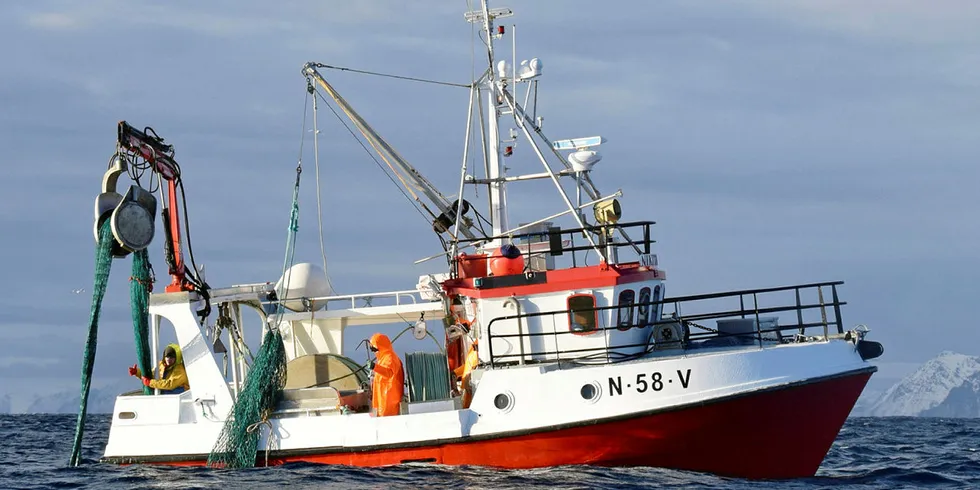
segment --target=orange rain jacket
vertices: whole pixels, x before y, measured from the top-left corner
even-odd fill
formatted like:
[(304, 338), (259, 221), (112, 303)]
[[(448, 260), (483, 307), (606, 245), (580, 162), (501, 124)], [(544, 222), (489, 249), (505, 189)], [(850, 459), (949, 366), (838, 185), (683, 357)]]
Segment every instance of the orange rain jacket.
[(458, 367), (454, 370), (454, 374), (461, 378), (461, 383), (463, 391), (463, 398), (462, 402), (463, 408), (469, 408), (473, 395), (473, 390), (470, 384), (470, 376), (472, 372), (477, 366), (479, 362), (477, 347), (477, 342), (474, 340), (470, 347), (463, 365)]
[(393, 349), (391, 342), (385, 334), (375, 333), (370, 340), (370, 345), (377, 349), (376, 355), (377, 360), (373, 369), (374, 375), (372, 386), (372, 407), (378, 417), (399, 415), (404, 388), (404, 373), (401, 361)]

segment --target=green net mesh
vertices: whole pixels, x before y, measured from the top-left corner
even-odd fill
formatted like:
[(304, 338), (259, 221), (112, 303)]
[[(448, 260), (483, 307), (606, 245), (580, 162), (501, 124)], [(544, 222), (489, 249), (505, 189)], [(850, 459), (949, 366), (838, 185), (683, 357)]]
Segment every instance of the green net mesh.
[(70, 466), (78, 466), (81, 459), (81, 446), (87, 409), (87, 400), (91, 386), (91, 378), (96, 354), (97, 344), (98, 322), (100, 316), (102, 302), (106, 289), (112, 261), (112, 245), (114, 241), (109, 220), (105, 221), (99, 229), (99, 240), (96, 248), (95, 275), (87, 341), (83, 356), (81, 379), (80, 406), (76, 426), (76, 431), (69, 463)]
[(208, 467), (249, 468), (255, 465), (260, 434), (262, 426), (281, 398), (286, 379), (286, 355), (281, 334), (278, 329), (272, 329), (265, 335), (260, 349), (251, 367), (230, 415), (224, 426), (208, 459)]
[[(153, 377), (148, 336), (149, 332), (148, 317), (148, 305), (149, 293), (152, 286), (149, 261), (146, 249), (133, 253), (132, 271), (130, 289), (134, 336), (138, 365), (142, 373), (146, 376)], [(144, 385), (143, 390), (145, 395), (151, 394), (152, 390)]]

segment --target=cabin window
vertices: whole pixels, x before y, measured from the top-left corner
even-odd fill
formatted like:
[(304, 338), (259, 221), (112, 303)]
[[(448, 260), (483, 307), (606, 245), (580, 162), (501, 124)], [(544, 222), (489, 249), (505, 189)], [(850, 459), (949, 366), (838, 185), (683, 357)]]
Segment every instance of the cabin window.
[(659, 322), (662, 318), (663, 303), (662, 303), (664, 296), (664, 290), (662, 285), (659, 284), (654, 287), (653, 296), (653, 301), (661, 304), (656, 305), (653, 318), (651, 323), (655, 322)]
[(567, 303), (569, 326), (570, 331), (580, 334), (588, 334), (597, 331), (597, 313), (595, 309), (595, 296), (590, 294), (576, 294), (568, 297)]
[(635, 292), (631, 289), (627, 289), (620, 292), (618, 302), (618, 311), (617, 328), (623, 331), (627, 330), (633, 326), (633, 308), (635, 301)]
[(651, 290), (649, 287), (645, 287), (640, 290), (637, 308), (637, 327), (640, 328), (646, 327), (650, 323), (651, 299)]

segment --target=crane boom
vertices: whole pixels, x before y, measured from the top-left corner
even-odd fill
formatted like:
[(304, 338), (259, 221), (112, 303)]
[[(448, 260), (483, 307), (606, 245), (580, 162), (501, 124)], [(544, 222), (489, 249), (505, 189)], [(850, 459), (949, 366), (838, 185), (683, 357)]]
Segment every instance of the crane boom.
[[(437, 222), (441, 216), (456, 217), (456, 212), (453, 208), (454, 203), (445, 196), (414, 167), (409, 163), (357, 113), (347, 101), (329, 84), (318, 70), (316, 63), (310, 62), (303, 67), (303, 74), (313, 79), (334, 101), (357, 128), (364, 137), (396, 175), (405, 187), (412, 195), (432, 216)], [(469, 239), (477, 239), (469, 220), (460, 221), (458, 232), (462, 234)], [(429, 204), (435, 207), (435, 211), (431, 210), (419, 198), (418, 194), (424, 195)]]

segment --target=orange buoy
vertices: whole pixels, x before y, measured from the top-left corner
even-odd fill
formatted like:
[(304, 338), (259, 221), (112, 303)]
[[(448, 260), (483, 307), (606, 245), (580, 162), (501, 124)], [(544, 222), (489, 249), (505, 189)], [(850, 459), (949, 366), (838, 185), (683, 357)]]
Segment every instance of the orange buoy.
[(489, 261), (490, 274), (494, 276), (502, 276), (519, 274), (523, 273), (525, 264), (524, 259), (517, 247), (511, 244), (505, 244), (493, 252)]

